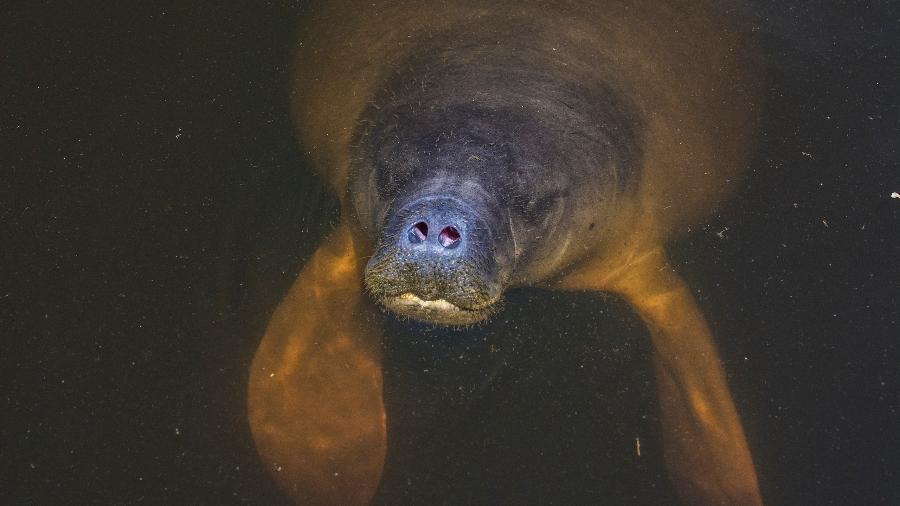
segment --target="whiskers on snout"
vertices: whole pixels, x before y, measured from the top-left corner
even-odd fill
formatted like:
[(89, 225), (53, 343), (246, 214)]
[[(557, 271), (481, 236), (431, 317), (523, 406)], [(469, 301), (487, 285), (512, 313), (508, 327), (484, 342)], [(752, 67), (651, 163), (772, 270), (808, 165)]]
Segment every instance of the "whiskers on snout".
[(366, 269), (365, 288), (373, 298), (385, 307), (401, 317), (440, 325), (463, 326), (484, 321), (499, 310), (502, 290), (498, 283), (493, 287), (471, 262), (459, 259), (448, 259), (438, 262), (424, 262), (406, 258), (398, 247), (377, 253), (370, 261)]

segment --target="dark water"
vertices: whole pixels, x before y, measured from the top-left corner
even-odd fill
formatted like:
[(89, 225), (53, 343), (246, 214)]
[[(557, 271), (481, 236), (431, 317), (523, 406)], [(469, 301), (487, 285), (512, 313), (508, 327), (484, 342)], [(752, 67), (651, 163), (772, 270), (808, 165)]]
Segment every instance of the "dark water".
[[(0, 7), (0, 439), (0, 504), (231, 504), (284, 504), (252, 446), (244, 411), (248, 364), (271, 312), (336, 216), (335, 202), (308, 172), (294, 142), (287, 104), (287, 62), (294, 24), (304, 5), (279, 3), (262, 5), (120, 7), (40, 5)], [(716, 334), (768, 504), (900, 504), (900, 364), (898, 320), (900, 201), (889, 196), (900, 188), (900, 13), (890, 3), (758, 2), (754, 7), (768, 52), (768, 109), (760, 145), (744, 189), (724, 211), (672, 249), (677, 266), (691, 284)], [(386, 350), (386, 401), (392, 430), (381, 500), (385, 503), (668, 504), (673, 498), (661, 463), (646, 332), (627, 307), (614, 299), (518, 289), (495, 321), (470, 333), (437, 331), (390, 322)], [(633, 450), (639, 436), (643, 456)]]

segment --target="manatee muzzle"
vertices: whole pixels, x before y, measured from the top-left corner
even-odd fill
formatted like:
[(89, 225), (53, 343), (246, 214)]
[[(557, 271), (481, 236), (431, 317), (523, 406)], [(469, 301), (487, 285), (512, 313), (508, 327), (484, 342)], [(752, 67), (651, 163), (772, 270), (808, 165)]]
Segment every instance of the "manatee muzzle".
[(459, 197), (447, 195), (431, 195), (414, 199), (391, 210), (373, 256), (367, 264), (365, 276), (366, 287), (376, 300), (397, 314), (414, 319), (442, 325), (466, 325), (485, 319), (497, 309), (508, 276), (505, 267), (503, 231), (489, 225), (491, 210), (488, 206), (472, 205)]

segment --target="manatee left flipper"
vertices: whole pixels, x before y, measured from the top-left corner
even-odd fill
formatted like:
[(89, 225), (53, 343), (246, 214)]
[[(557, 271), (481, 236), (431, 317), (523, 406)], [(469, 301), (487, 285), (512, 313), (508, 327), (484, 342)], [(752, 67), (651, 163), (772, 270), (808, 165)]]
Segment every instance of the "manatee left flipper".
[(653, 360), (656, 375), (664, 445), (664, 457), (678, 495), (688, 504), (762, 505), (757, 478), (743, 429), (726, 382), (724, 371), (709, 328), (688, 287), (669, 265), (661, 248), (653, 248), (627, 256), (620, 262), (589, 265), (563, 278), (557, 288), (599, 290), (615, 292), (623, 296), (641, 317), (649, 329), (654, 351)]
[(386, 450), (386, 433), (380, 350), (381, 324), (368, 321), (378, 317), (368, 309), (362, 287), (362, 274), (365, 263), (358, 237), (353, 234), (349, 225), (343, 223), (336, 228), (303, 269), (287, 296), (277, 309), (260, 344), (251, 368), (248, 396), (248, 415), (257, 449), (281, 488), (299, 504), (368, 504), (380, 481)]

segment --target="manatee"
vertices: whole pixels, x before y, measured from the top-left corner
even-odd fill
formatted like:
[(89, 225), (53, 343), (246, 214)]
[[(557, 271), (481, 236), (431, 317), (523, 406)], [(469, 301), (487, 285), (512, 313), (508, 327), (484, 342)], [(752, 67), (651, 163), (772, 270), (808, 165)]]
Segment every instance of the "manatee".
[(383, 402), (381, 352), (383, 307), (401, 317), (450, 326), (467, 326), (491, 318), (509, 287), (609, 292), (625, 299), (645, 322), (651, 338), (667, 469), (679, 496), (689, 504), (761, 504), (756, 472), (709, 328), (688, 287), (666, 259), (666, 245), (699, 224), (733, 193), (750, 156), (760, 112), (758, 51), (737, 7), (699, 0), (622, 0), (600, 1), (476, 0), (361, 2), (335, 0), (314, 4), (304, 16), (293, 61), (292, 108), (298, 138), (306, 157), (340, 202), (341, 219), (305, 266), (272, 318), (251, 365), (247, 412), (257, 451), (280, 487), (300, 504), (368, 504), (379, 485), (386, 453), (386, 415)]

